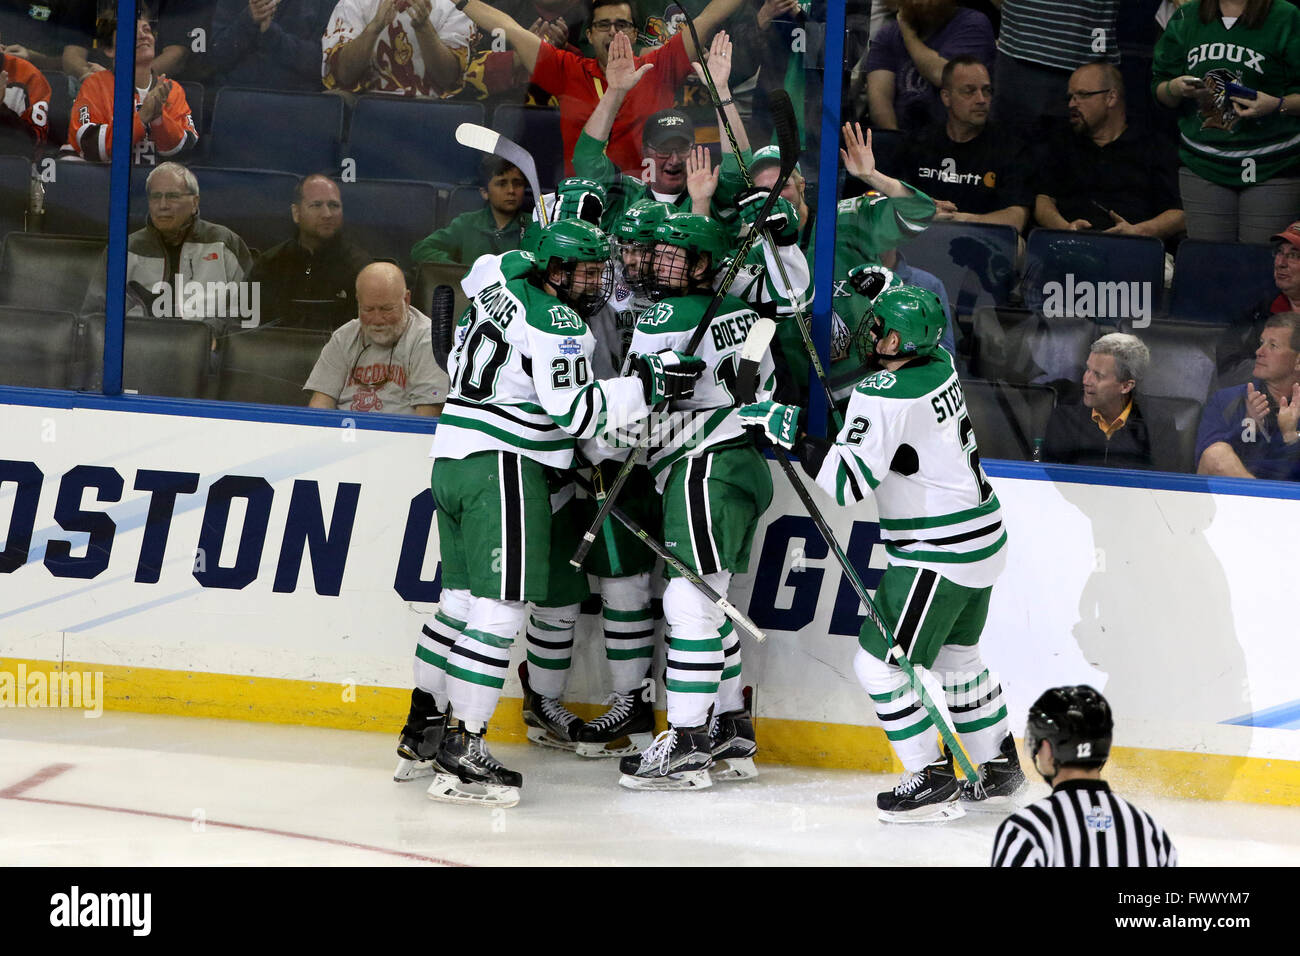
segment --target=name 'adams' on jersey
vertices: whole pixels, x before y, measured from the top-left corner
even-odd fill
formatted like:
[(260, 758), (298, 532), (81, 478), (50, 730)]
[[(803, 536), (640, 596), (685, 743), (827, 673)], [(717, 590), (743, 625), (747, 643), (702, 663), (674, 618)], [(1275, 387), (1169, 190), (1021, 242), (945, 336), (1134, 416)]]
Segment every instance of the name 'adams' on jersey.
[(966, 411), (964, 395), (949, 353), (941, 349), (932, 359), (915, 361), (896, 371), (879, 371), (862, 380), (850, 398), (843, 427), (817, 474), (817, 484), (844, 506), (863, 499), (870, 489), (878, 505), (882, 538), (892, 564), (930, 568), (965, 587), (991, 587), (1005, 563), (1006, 536), (998, 499), (980, 463), (974, 430)]
[(567, 469), (573, 465), (576, 440), (593, 437), (599, 429), (625, 427), (648, 414), (639, 378), (594, 380), (591, 363), (596, 339), (578, 314), (519, 275), (532, 268), (531, 257), (523, 253), (515, 268), (484, 284), (457, 325), (454, 346), (448, 360), (451, 389), (435, 435), (430, 457), (460, 459), (479, 451), (511, 450), (546, 465)]
[[(705, 361), (706, 370), (696, 384), (693, 398), (674, 403), (674, 412), (656, 419), (648, 466), (661, 491), (671, 466), (682, 457), (695, 457), (717, 444), (742, 437), (745, 433), (736, 410), (735, 387), (738, 362), (750, 327), (758, 320), (758, 314), (738, 298), (726, 294), (695, 354)], [(711, 296), (698, 294), (666, 298), (644, 311), (638, 321), (630, 351), (644, 355), (664, 349), (685, 351), (710, 302)], [(765, 354), (759, 369), (760, 394), (770, 392), (774, 384), (774, 367), (770, 354)]]

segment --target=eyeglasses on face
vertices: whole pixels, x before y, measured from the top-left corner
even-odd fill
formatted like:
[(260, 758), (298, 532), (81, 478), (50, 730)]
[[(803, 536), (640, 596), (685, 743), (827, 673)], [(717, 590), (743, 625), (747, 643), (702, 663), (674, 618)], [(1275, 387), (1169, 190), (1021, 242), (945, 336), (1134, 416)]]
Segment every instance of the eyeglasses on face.
[(1067, 103), (1072, 102), (1076, 99), (1082, 101), (1104, 93), (1110, 92), (1112, 88), (1089, 91), (1073, 91), (1069, 92), (1066, 98)]
[(194, 194), (190, 192), (148, 192), (148, 200), (151, 202), (176, 202)]
[(612, 20), (608, 19), (603, 19), (598, 21), (593, 21), (591, 25), (591, 30), (598, 33), (614, 31), (621, 32), (625, 32), (630, 31), (636, 28), (636, 24), (629, 20), (623, 19)]
[(1300, 249), (1288, 244), (1281, 244), (1275, 250), (1275, 258), (1293, 263), (1300, 262)]

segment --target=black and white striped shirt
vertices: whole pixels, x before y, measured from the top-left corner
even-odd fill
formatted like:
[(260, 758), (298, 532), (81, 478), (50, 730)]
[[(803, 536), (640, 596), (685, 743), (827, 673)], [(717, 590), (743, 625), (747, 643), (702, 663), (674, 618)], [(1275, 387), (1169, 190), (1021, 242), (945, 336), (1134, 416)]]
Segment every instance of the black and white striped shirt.
[(1113, 793), (1103, 780), (1069, 780), (1055, 787), (1052, 794), (1005, 819), (996, 832), (991, 863), (993, 867), (1176, 867), (1178, 854), (1166, 832), (1147, 814)]
[(1071, 71), (1086, 63), (1101, 60), (1117, 63), (1120, 59), (1115, 26), (1120, 0), (1005, 0), (1001, 12), (1001, 28), (997, 43), (999, 51), (1005, 55), (1058, 69)]

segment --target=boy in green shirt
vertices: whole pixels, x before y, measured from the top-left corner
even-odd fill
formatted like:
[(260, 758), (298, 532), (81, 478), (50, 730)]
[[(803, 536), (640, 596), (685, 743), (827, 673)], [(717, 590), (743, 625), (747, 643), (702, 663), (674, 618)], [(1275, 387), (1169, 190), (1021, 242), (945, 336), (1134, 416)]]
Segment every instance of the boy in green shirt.
[(527, 185), (525, 178), (518, 168), (497, 156), (488, 155), (482, 164), (480, 193), (486, 204), (484, 208), (458, 216), (445, 227), (424, 238), (412, 247), (411, 256), (414, 263), (459, 263), (468, 265), (484, 254), (499, 254), (519, 248), (523, 231), (530, 220), (530, 212), (523, 208)]

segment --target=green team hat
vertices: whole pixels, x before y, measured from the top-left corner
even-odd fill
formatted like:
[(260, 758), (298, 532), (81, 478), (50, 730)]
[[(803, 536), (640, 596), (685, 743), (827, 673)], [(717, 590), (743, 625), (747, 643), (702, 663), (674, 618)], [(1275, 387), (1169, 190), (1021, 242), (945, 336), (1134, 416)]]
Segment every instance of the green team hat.
[[(768, 145), (753, 151), (749, 170), (752, 176), (761, 167), (770, 164), (781, 165), (781, 156), (779, 147), (775, 145)], [(803, 175), (797, 162), (793, 169)]]

